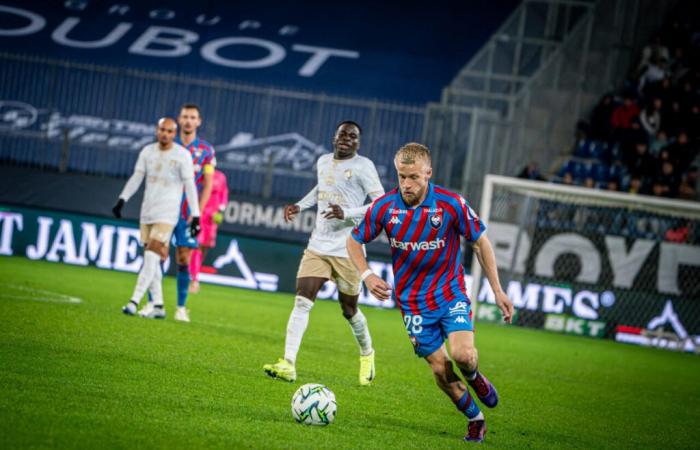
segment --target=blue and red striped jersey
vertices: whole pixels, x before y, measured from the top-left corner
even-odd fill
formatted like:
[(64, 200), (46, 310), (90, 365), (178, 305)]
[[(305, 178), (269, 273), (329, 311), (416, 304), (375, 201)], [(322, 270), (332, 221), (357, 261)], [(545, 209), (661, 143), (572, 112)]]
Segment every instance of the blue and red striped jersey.
[[(184, 145), (181, 140), (179, 133), (175, 138), (175, 142), (188, 150), (192, 158), (194, 169), (194, 180), (198, 192), (202, 191), (204, 178), (204, 170), (205, 166), (215, 166), (215, 152), (212, 145), (198, 136), (188, 145)], [(181, 206), (181, 217), (187, 219), (189, 215), (189, 206), (186, 198), (183, 192), (183, 198)]]
[(438, 311), (454, 300), (469, 301), (466, 290), (459, 237), (463, 236), (470, 242), (476, 241), (485, 230), (485, 226), (461, 195), (430, 183), (425, 200), (415, 208), (410, 208), (405, 205), (398, 188), (375, 200), (368, 210), (362, 222), (353, 229), (352, 236), (357, 242), (365, 244), (373, 240), (384, 230), (390, 242), (393, 262), (394, 282), (393, 296), (405, 314), (427, 314), (433, 311)]

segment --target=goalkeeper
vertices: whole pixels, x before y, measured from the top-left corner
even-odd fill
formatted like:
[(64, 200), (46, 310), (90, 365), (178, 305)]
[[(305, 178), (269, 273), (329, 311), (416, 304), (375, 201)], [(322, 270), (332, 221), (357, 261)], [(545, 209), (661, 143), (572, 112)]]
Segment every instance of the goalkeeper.
[(192, 252), (190, 267), (191, 282), (189, 288), (189, 293), (195, 293), (199, 292), (199, 273), (208, 251), (216, 246), (216, 242), (218, 226), (223, 220), (223, 213), (229, 201), (229, 196), (226, 177), (221, 171), (215, 170), (213, 178), (211, 195), (202, 212), (201, 227), (201, 231), (198, 238), (199, 247)]

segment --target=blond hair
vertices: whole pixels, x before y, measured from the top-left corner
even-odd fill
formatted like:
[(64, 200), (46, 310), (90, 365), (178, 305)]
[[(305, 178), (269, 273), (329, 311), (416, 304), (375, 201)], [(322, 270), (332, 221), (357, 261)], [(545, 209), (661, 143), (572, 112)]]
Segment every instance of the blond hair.
[(397, 152), (395, 156), (395, 163), (408, 164), (406, 165), (415, 164), (417, 159), (422, 159), (431, 167), (431, 156), (430, 151), (427, 146), (414, 142), (410, 142), (401, 147)]

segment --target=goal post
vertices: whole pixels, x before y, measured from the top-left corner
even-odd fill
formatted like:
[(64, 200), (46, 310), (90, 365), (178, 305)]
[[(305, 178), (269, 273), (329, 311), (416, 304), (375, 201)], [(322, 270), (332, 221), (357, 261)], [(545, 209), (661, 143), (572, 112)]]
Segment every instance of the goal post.
[[(487, 233), (493, 244), (502, 285), (517, 309), (514, 320), (517, 325), (564, 333), (614, 339), (618, 341), (700, 353), (700, 203), (607, 191), (492, 175), (487, 175), (484, 182), (479, 214), (487, 226)], [(475, 302), (475, 320), (499, 322), (501, 317), (494, 303), (493, 294), (474, 255), (472, 259), (470, 293)]]

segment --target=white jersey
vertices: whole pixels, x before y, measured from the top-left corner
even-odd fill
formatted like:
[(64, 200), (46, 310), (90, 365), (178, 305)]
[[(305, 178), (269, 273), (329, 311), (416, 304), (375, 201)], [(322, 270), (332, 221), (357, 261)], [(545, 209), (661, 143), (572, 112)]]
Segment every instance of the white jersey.
[(192, 206), (192, 216), (199, 216), (196, 189), (194, 185), (194, 170), (191, 156), (187, 150), (181, 146), (173, 143), (171, 150), (163, 151), (159, 149), (158, 143), (153, 143), (144, 147), (140, 153), (132, 176), (129, 180), (120, 195), (126, 202), (137, 190), (145, 176), (146, 182), (145, 191), (140, 213), (140, 223), (145, 224), (163, 223), (175, 225), (178, 221), (183, 192), (183, 188), (188, 195), (188, 201), (192, 204), (190, 197), (194, 191), (194, 207)]
[[(346, 240), (354, 226), (361, 221), (370, 203), (365, 204), (365, 200), (369, 194), (373, 199), (385, 193), (373, 162), (368, 158), (358, 155), (346, 160), (335, 160), (332, 154), (324, 154), (317, 160), (317, 172), (318, 180), (316, 188), (316, 196), (317, 212), (316, 223), (308, 244), (309, 249), (319, 254), (331, 256), (348, 257), (346, 246)], [(339, 205), (344, 211), (345, 219), (326, 219), (322, 216), (331, 203)], [(297, 204), (303, 209), (311, 205), (306, 198)]]

